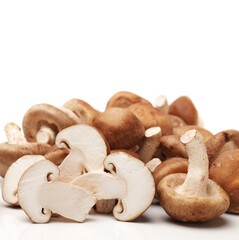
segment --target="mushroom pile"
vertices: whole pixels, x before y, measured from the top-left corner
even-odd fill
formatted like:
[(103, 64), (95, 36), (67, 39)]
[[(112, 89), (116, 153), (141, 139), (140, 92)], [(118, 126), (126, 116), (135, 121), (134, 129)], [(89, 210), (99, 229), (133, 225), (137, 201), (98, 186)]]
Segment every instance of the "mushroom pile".
[(109, 99), (103, 112), (97, 110), (81, 99), (72, 99), (68, 101), (61, 107), (57, 107), (47, 104), (38, 104), (30, 108), (23, 117), (22, 129), (15, 123), (7, 123), (4, 128), (8, 141), (0, 144), (0, 174), (3, 178), (2, 191), (3, 200), (9, 204), (20, 206), (33, 223), (48, 223), (53, 213), (78, 222), (84, 222), (93, 207), (99, 213), (111, 213), (118, 221), (132, 221), (145, 212), (155, 199), (170, 217), (178, 221), (187, 222), (206, 222), (216, 218), (226, 212), (239, 213), (239, 132), (235, 130), (227, 130), (214, 134), (203, 127), (203, 122), (191, 99), (186, 96), (181, 96), (169, 105), (165, 96), (159, 96), (153, 103), (131, 92), (118, 92)]

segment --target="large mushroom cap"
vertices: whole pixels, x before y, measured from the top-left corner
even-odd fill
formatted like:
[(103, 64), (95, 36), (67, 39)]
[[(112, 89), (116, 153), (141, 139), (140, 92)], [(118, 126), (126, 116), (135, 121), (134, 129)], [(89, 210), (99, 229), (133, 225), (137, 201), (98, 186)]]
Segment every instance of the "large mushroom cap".
[(186, 124), (191, 125), (197, 125), (198, 123), (198, 113), (192, 101), (189, 97), (185, 96), (182, 96), (175, 100), (169, 107), (169, 114), (175, 115), (181, 118)]
[(187, 222), (205, 222), (215, 218), (219, 216), (225, 212), (229, 205), (229, 200), (227, 195), (223, 189), (212, 180), (208, 180), (207, 192), (208, 196), (196, 197), (185, 197), (184, 195), (178, 194), (175, 190), (184, 183), (187, 174), (179, 173), (171, 174), (163, 178), (160, 182), (157, 187), (157, 191), (160, 203), (164, 208), (168, 215), (177, 220)]
[(151, 105), (152, 105), (149, 101), (133, 93), (125, 91), (121, 91), (114, 94), (109, 100), (106, 108), (113, 107), (127, 108), (129, 106), (135, 103), (145, 103)]
[(23, 131), (28, 142), (36, 142), (37, 140), (37, 134), (40, 129), (41, 126), (44, 125), (52, 129), (56, 134), (61, 130), (65, 128), (80, 123), (74, 119), (69, 117), (70, 116), (61, 110), (51, 105), (47, 104), (38, 104), (33, 106), (26, 112), (26, 113), (23, 119), (22, 125), (23, 127)]
[(145, 129), (158, 126), (161, 128), (163, 137), (165, 135), (173, 134), (172, 133), (173, 125), (171, 121), (171, 120), (167, 114), (162, 113), (158, 110), (152, 106), (148, 104), (142, 103), (137, 103), (128, 107), (128, 111), (129, 110), (136, 115), (136, 116), (143, 124)]
[(234, 213), (239, 213), (239, 149), (235, 150), (227, 151), (219, 155), (216, 159), (212, 164), (210, 168), (209, 175), (210, 179), (211, 179), (221, 186), (227, 193), (230, 199), (230, 206), (228, 210), (226, 211)]
[(144, 127), (140, 121), (133, 113), (126, 109), (122, 108), (117, 108), (109, 108), (104, 111), (106, 112), (101, 113), (97, 116), (93, 122), (93, 125), (102, 132), (109, 144), (112, 149), (129, 149), (133, 147), (139, 143), (143, 139), (145, 131)]

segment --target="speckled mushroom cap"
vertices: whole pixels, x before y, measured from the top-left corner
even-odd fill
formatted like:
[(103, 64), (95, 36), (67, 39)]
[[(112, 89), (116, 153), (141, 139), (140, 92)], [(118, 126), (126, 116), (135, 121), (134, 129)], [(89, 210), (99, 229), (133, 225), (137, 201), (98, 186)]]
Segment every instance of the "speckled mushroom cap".
[(0, 144), (0, 176), (4, 177), (5, 174), (7, 170), (13, 162), (14, 162), (21, 157), (27, 155), (43, 155), (52, 147), (48, 144), (40, 143), (26, 143), (21, 145), (17, 144), (13, 144), (4, 143)]
[(198, 125), (198, 113), (192, 101), (189, 97), (185, 96), (180, 96), (182, 97), (177, 98), (174, 102), (170, 104), (168, 113), (179, 117), (188, 125)]
[(144, 127), (140, 121), (133, 113), (126, 109), (122, 108), (107, 108), (104, 112), (99, 114), (93, 121), (93, 125), (102, 132), (109, 144), (111, 149), (129, 149), (133, 147), (139, 143), (143, 139), (145, 131)]
[(204, 128), (198, 126), (192, 125), (187, 125), (185, 126), (177, 127), (173, 129), (173, 134), (179, 136), (181, 136), (186, 132), (190, 130), (195, 129), (200, 132), (200, 133), (203, 137), (204, 138), (204, 142), (205, 142), (209, 139), (210, 139), (211, 135), (212, 136), (214, 135), (208, 130)]
[(206, 222), (211, 220), (219, 216), (225, 212), (229, 205), (229, 200), (227, 195), (223, 189), (217, 184), (213, 181), (209, 179), (208, 184), (207, 190), (208, 196), (204, 197), (186, 197), (178, 193), (174, 190), (183, 184), (186, 178), (186, 174), (180, 173), (177, 173), (168, 175), (161, 180), (157, 187), (157, 192), (160, 199), (160, 204), (164, 206), (164, 210), (168, 213), (168, 215), (177, 220), (185, 222)]
[(68, 115), (59, 109), (51, 105), (47, 104), (38, 104), (33, 106), (32, 106), (26, 113), (23, 119), (22, 125), (23, 129), (23, 131), (28, 142), (36, 142), (36, 136), (41, 126), (41, 125), (45, 125), (49, 127), (54, 131), (57, 133), (61, 130), (65, 128), (80, 123), (74, 119), (70, 118), (69, 115)]
[(151, 105), (152, 105), (149, 101), (133, 93), (125, 91), (121, 91), (116, 93), (109, 99), (109, 100), (107, 104), (106, 108), (113, 107), (117, 107), (124, 108), (128, 107), (133, 104), (136, 103), (145, 103)]
[(233, 213), (239, 213), (239, 149), (228, 151), (227, 151), (219, 155), (213, 163), (210, 168), (209, 173), (209, 177), (223, 188), (227, 193), (230, 199), (230, 206), (228, 210), (226, 211)]
[(145, 129), (149, 129), (148, 128), (157, 126), (161, 128), (163, 137), (165, 135), (173, 134), (172, 133), (173, 125), (168, 115), (160, 112), (160, 111), (153, 107), (148, 104), (142, 103), (137, 103), (128, 107), (128, 111), (129, 110), (136, 115), (139, 120), (143, 123)]
[(64, 107), (71, 110), (73, 112), (82, 120), (82, 123), (91, 124), (94, 119), (99, 113), (99, 111), (93, 108), (91, 105), (84, 101), (80, 99), (72, 99), (68, 101), (62, 106)]

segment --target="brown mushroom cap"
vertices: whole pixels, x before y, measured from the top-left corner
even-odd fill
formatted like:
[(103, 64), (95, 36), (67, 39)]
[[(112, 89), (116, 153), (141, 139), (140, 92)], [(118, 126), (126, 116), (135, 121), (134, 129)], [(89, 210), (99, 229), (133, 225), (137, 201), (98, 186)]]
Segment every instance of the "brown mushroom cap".
[(111, 149), (129, 149), (133, 147), (139, 143), (143, 139), (145, 131), (144, 127), (140, 121), (133, 113), (126, 109), (122, 108), (117, 108), (113, 107), (115, 108), (110, 108), (106, 109), (103, 113), (101, 113), (95, 118), (93, 122), (93, 126), (94, 126), (102, 132), (109, 144)]
[(183, 184), (186, 178), (186, 174), (180, 173), (174, 173), (176, 174), (171, 174), (163, 178), (158, 185), (157, 188), (158, 197), (161, 205), (163, 206), (168, 215), (177, 220), (185, 222), (206, 222), (211, 220), (219, 216), (225, 212), (229, 205), (229, 200), (227, 195), (223, 189), (213, 181), (209, 179), (208, 181), (207, 190), (208, 195), (205, 197), (186, 197), (176, 192), (175, 189)]
[(81, 120), (82, 118), (83, 123), (92, 124), (92, 122), (94, 119), (99, 113), (99, 111), (95, 109), (90, 105), (86, 102), (80, 99), (72, 99), (68, 101), (62, 106), (70, 110), (76, 114)]
[(61, 130), (65, 128), (79, 123), (75, 120), (71, 118), (65, 113), (59, 109), (51, 105), (47, 104), (38, 104), (33, 106), (26, 112), (26, 113), (23, 119), (22, 125), (23, 127), (23, 131), (28, 142), (36, 142), (36, 139), (37, 133), (42, 125), (48, 126), (57, 133)]
[(157, 166), (153, 173), (154, 181), (155, 181), (155, 185), (157, 188), (158, 183), (166, 176), (173, 173), (187, 173), (188, 165), (188, 159), (178, 157), (174, 157), (166, 160)]
[(187, 125), (185, 126), (177, 127), (173, 129), (173, 134), (179, 136), (181, 136), (186, 132), (190, 130), (195, 129), (200, 132), (200, 133), (203, 137), (204, 138), (204, 142), (205, 142), (212, 136), (214, 135), (211, 132), (204, 128), (198, 127), (200, 126), (191, 125)]
[(169, 107), (169, 114), (175, 115), (181, 118), (186, 124), (191, 125), (197, 125), (198, 123), (198, 113), (192, 101), (189, 97), (185, 96), (182, 96), (175, 100)]
[(121, 91), (116, 93), (109, 99), (109, 100), (106, 108), (113, 107), (127, 108), (128, 107), (133, 104), (138, 103), (145, 103), (151, 105), (152, 105), (149, 101), (133, 93), (125, 91)]
[[(210, 165), (212, 164), (214, 160), (218, 157), (218, 155), (225, 151), (234, 149), (239, 148), (239, 131), (235, 130), (224, 130), (226, 131), (222, 131), (210, 137), (206, 143), (207, 151)], [(228, 144), (230, 144), (229, 146), (232, 146), (232, 149), (227, 149), (228, 147)]]
[(226, 211), (233, 213), (239, 213), (239, 149), (228, 151), (227, 151), (219, 155), (216, 159), (212, 164), (209, 171), (209, 177), (218, 184), (226, 191), (229, 196), (230, 200), (230, 206), (228, 210)]
[(0, 176), (4, 177), (5, 174), (7, 170), (13, 162), (14, 162), (21, 157), (27, 155), (43, 155), (52, 147), (48, 144), (38, 143), (26, 143), (21, 145), (15, 144), (2, 143), (1, 145), (0, 143)]
[(128, 107), (128, 111), (129, 110), (136, 115), (136, 116), (143, 124), (145, 129), (147, 129), (151, 127), (157, 127), (157, 126), (161, 128), (163, 137), (165, 135), (173, 134), (172, 133), (173, 126), (171, 121), (167, 114), (162, 113), (158, 110), (152, 106), (148, 104), (142, 103), (137, 103)]

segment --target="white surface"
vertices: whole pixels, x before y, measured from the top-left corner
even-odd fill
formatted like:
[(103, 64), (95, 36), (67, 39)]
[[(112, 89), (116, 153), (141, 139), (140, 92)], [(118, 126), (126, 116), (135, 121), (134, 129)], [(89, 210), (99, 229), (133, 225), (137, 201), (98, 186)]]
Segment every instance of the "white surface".
[[(239, 80), (239, 2), (225, 0), (177, 1), (133, 1), (129, 0), (115, 1), (95, 0), (79, 1), (53, 1), (49, 0), (35, 1), (11, 1), (0, 1), (0, 81), (1, 85), (0, 104), (1, 113), (0, 124), (0, 137), (1, 143), (6, 140), (3, 130), (5, 124), (12, 120), (20, 125), (24, 114), (32, 105), (43, 102), (59, 106), (71, 98), (80, 98), (88, 102), (97, 109), (103, 111), (109, 97), (116, 92), (122, 90), (132, 91), (152, 101), (160, 94), (167, 95), (169, 103), (181, 95), (189, 95), (195, 104), (207, 128), (214, 133), (229, 128), (238, 129), (239, 115), (237, 106), (239, 97), (237, 84)], [(9, 207), (0, 201), (0, 239), (44, 239), (83, 239), (87, 237), (96, 239), (144, 239), (148, 238), (173, 239), (181, 235), (184, 239), (207, 239), (212, 237), (219, 239), (238, 239), (239, 216), (226, 214), (209, 224), (197, 225), (179, 224), (171, 221), (159, 206), (153, 204), (146, 213), (134, 223), (122, 223), (109, 216), (91, 215), (84, 224), (69, 223), (53, 218), (49, 224), (42, 225), (32, 224), (21, 210)]]

